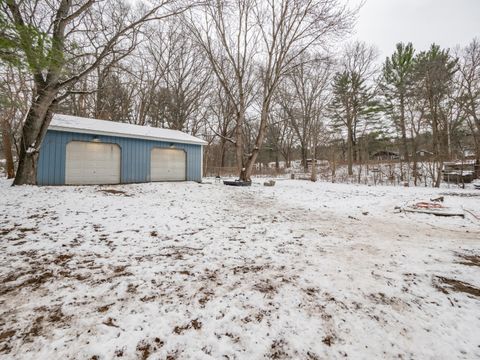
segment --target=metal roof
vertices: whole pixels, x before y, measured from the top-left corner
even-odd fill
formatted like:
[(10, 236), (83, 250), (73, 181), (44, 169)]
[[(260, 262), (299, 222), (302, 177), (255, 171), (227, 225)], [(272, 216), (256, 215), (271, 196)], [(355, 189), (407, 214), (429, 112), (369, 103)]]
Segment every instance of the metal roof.
[(183, 132), (175, 130), (160, 128), (156, 128), (148, 126), (143, 126), (125, 123), (88, 118), (59, 114), (54, 114), (48, 129), (58, 131), (83, 133), (101, 135), (113, 136), (151, 140), (164, 141), (178, 143), (205, 145), (208, 142)]

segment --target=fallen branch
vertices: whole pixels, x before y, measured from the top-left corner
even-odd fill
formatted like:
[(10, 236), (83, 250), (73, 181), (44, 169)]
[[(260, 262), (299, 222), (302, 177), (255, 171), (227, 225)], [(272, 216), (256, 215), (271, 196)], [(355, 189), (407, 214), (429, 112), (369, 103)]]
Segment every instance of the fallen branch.
[(414, 209), (404, 208), (402, 209), (404, 212), (419, 213), (429, 214), (431, 215), (448, 217), (457, 216), (464, 218), (466, 214), (462, 213), (454, 212), (449, 212), (438, 210), (418, 209)]
[(477, 216), (476, 214), (469, 210), (462, 207), (462, 209), (472, 215), (475, 219), (480, 220), (480, 216)]

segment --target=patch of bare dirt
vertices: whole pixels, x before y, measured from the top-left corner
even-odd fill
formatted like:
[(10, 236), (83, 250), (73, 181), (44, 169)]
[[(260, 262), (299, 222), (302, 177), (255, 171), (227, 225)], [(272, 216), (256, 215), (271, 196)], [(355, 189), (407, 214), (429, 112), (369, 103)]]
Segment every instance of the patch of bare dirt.
[(377, 293), (373, 293), (368, 296), (369, 299), (378, 304), (387, 305), (392, 305), (397, 304), (402, 301), (399, 298), (395, 297), (390, 297), (381, 292)]
[(5, 354), (9, 353), (10, 352), (12, 348), (10, 344), (10, 339), (16, 335), (17, 331), (15, 330), (6, 330), (8, 331), (1, 332), (0, 335), (0, 344), (3, 344), (0, 348), (0, 354), (4, 353)]
[(290, 357), (286, 351), (285, 348), (287, 344), (286, 344), (285, 340), (281, 339), (282, 340), (277, 340), (273, 341), (272, 345), (271, 345), (269, 354), (266, 356), (270, 359), (290, 359)]
[(329, 335), (325, 336), (322, 340), (323, 343), (330, 347), (334, 342), (334, 337), (332, 335)]
[(313, 297), (317, 295), (319, 290), (317, 288), (309, 287), (310, 288), (302, 289), (308, 296), (309, 296)]
[(2, 228), (4, 229), (0, 229), (0, 235), (7, 235), (15, 229), (13, 228)]
[(71, 317), (64, 314), (60, 306), (50, 308), (44, 307), (40, 307), (35, 309), (35, 313), (40, 313), (41, 315), (36, 317), (32, 322), (30, 326), (22, 335), (23, 339), (27, 342), (33, 341), (33, 338), (44, 335), (45, 330), (50, 331), (53, 329), (62, 327), (70, 321)]
[(58, 255), (53, 261), (56, 265), (63, 265), (69, 261), (73, 258), (73, 255), (71, 254), (60, 254), (62, 255)]
[(97, 310), (98, 312), (103, 313), (107, 312), (109, 308), (113, 305), (115, 304), (113, 303), (109, 304), (108, 304), (98, 307)]
[(153, 340), (149, 340), (145, 339), (139, 342), (137, 345), (136, 349), (140, 356), (139, 358), (142, 360), (147, 360), (153, 352), (155, 352), (159, 349), (164, 345), (164, 341), (157, 337), (156, 336)]
[(115, 319), (114, 319), (110, 317), (102, 323), (107, 326), (119, 328), (119, 326), (114, 323)]
[(21, 283), (17, 285), (3, 286), (6, 282), (12, 282), (25, 275), (29, 275), (36, 274), (37, 270), (32, 269), (31, 271), (15, 274), (11, 274), (4, 279), (2, 283), (3, 283), (0, 287), (0, 295), (4, 295), (15, 290), (19, 290), (25, 287), (29, 286), (33, 288), (33, 291), (37, 289), (42, 285), (55, 276), (52, 272), (48, 271), (38, 275), (32, 276), (27, 279)]
[(269, 267), (265, 265), (261, 266), (254, 266), (240, 265), (242, 266), (237, 266), (231, 269), (235, 275), (239, 274), (245, 274), (253, 272), (254, 273), (259, 273), (259, 272), (268, 268)]
[(202, 322), (198, 321), (198, 319), (193, 319), (188, 324), (181, 326), (176, 326), (173, 331), (174, 333), (179, 335), (183, 333), (183, 332), (192, 328), (196, 330), (198, 330), (202, 328)]
[(276, 294), (278, 289), (277, 288), (269, 279), (256, 283), (253, 287), (254, 289), (266, 295), (272, 295)]
[(125, 192), (125, 191), (113, 189), (99, 189), (98, 192), (100, 192), (108, 194), (119, 195), (129, 197), (133, 196), (132, 195)]
[(16, 331), (17, 330), (8, 330), (1, 333), (0, 334), (0, 341), (2, 341), (6, 339), (9, 339), (15, 335)]
[(464, 265), (471, 266), (479, 266), (480, 268), (480, 255), (461, 254), (457, 254), (457, 258), (458, 257), (462, 260), (457, 263)]
[(21, 227), (20, 227), (18, 228), (17, 229), (17, 230), (23, 233), (30, 232), (35, 232), (39, 229), (35, 228)]
[(309, 351), (305, 354), (307, 355), (307, 359), (312, 360), (320, 360), (321, 358), (317, 355)]
[(475, 287), (472, 285), (465, 282), (459, 281), (461, 280), (452, 279), (440, 276), (435, 276), (434, 281), (434, 287), (445, 294), (449, 294), (452, 292), (460, 292), (475, 297), (480, 298), (480, 289)]
[(141, 341), (141, 342), (137, 344), (136, 350), (140, 353), (140, 359), (145, 360), (147, 360), (151, 353), (150, 344), (146, 343), (145, 341)]
[(205, 287), (201, 287), (199, 290), (200, 298), (198, 301), (202, 306), (203, 308), (207, 302), (215, 295), (215, 292), (214, 291), (210, 289)]

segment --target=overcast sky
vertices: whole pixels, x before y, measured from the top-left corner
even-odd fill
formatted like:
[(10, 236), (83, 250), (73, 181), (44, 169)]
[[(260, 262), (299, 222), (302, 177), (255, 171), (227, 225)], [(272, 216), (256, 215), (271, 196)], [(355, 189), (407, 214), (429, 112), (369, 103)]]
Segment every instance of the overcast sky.
[[(390, 55), (395, 50), (395, 44), (402, 41), (407, 42), (411, 41), (417, 51), (425, 50), (434, 42), (444, 47), (453, 48), (457, 45), (466, 45), (475, 37), (480, 38), (480, 0), (367, 0), (360, 12), (355, 34), (351, 39), (358, 39), (376, 45), (380, 53), (380, 60)], [(347, 0), (352, 4), (357, 4), (362, 0)]]

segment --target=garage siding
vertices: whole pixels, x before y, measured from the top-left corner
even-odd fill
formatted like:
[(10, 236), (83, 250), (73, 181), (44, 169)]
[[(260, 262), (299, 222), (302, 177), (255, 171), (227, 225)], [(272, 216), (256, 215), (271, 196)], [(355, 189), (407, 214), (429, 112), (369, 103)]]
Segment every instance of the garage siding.
[(202, 178), (201, 169), (201, 145), (187, 144), (120, 137), (78, 133), (48, 130), (41, 147), (37, 172), (37, 185), (65, 185), (65, 179), (66, 144), (71, 141), (93, 141), (96, 137), (99, 142), (119, 144), (121, 151), (121, 183), (141, 183), (150, 181), (150, 161), (151, 149), (155, 147), (169, 148), (173, 144), (175, 148), (185, 150), (187, 157), (187, 180), (200, 182)]

